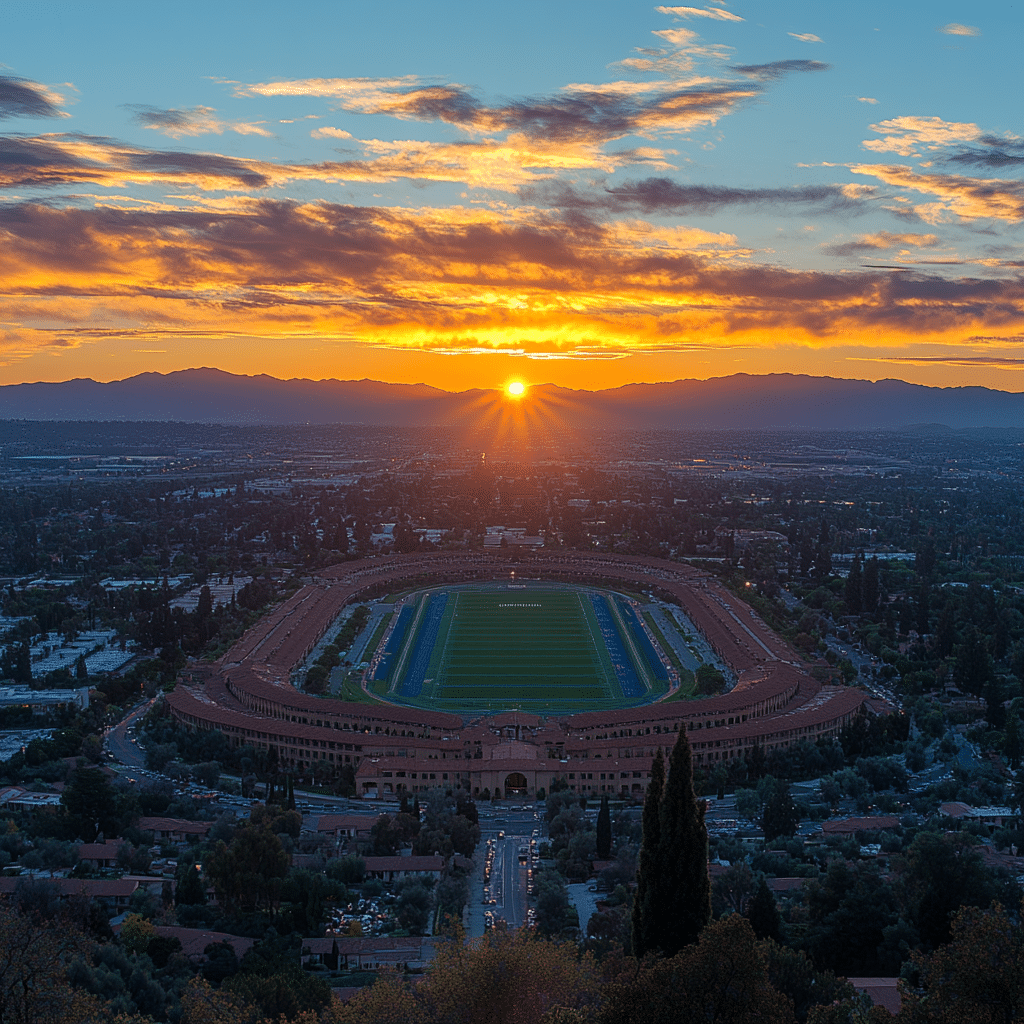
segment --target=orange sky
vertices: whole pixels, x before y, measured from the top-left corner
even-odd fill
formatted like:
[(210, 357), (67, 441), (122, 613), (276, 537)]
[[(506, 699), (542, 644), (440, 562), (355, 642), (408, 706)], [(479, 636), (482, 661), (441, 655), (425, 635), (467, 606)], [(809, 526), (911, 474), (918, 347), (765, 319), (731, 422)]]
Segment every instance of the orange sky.
[(48, 43), (32, 12), (17, 6), (6, 34), (19, 63), (0, 80), (0, 383), (92, 377), (100, 381), (206, 365), (237, 373), (421, 382), (451, 390), (499, 386), (510, 377), (587, 389), (692, 377), (786, 372), (1023, 390), (1024, 286), (1019, 231), (1024, 219), (1024, 144), (1015, 129), (1015, 13), (985, 26), (961, 24), (939, 5), (929, 14), (882, 6), (817, 13), (811, 26), (801, 5), (657, 7), (631, 2), (599, 5), (603, 18), (585, 21), (594, 6), (571, 2), (502, 26), (427, 18), (422, 6), (399, 2), (391, 15), (310, 3), (317, 39), (289, 24), (260, 29), (257, 0), (251, 25), (212, 11), (200, 38), (183, 22), (154, 31), (144, 19), (103, 32), (80, 12), (63, 13), (65, 34)]

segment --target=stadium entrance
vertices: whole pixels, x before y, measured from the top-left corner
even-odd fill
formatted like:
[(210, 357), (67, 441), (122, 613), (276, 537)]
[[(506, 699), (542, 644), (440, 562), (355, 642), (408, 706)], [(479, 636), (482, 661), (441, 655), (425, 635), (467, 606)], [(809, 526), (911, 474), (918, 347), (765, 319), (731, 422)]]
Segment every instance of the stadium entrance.
[(528, 790), (527, 779), (522, 773), (516, 772), (512, 772), (505, 780), (504, 788), (506, 796), (512, 795), (521, 796), (527, 795)]

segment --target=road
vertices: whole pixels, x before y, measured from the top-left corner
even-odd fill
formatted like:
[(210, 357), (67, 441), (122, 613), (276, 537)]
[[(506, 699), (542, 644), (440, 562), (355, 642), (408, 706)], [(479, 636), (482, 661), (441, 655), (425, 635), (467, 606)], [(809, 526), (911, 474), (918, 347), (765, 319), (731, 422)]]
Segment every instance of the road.
[[(482, 888), (482, 871), (470, 891), (471, 905), (469, 916), (469, 936), (483, 933), (483, 912), (492, 911), (496, 919), (503, 918), (511, 929), (527, 925), (529, 901), (529, 851), (531, 838), (540, 825), (537, 807), (542, 805), (518, 805), (480, 806), (481, 843), (477, 850), (476, 859), (482, 864), (486, 854), (486, 840), (494, 839), (494, 858), (489, 886)], [(519, 862), (519, 851), (524, 848), (527, 852), (525, 864)], [(483, 902), (492, 898), (497, 901), (493, 906)]]
[(491, 878), (491, 894), (498, 902), (493, 908), (495, 916), (504, 918), (510, 928), (518, 928), (527, 922), (529, 853), (523, 863), (519, 863), (518, 852), (521, 848), (529, 849), (530, 836), (508, 836), (504, 840), (498, 839), (495, 843), (495, 856)]
[(136, 706), (121, 722), (107, 730), (104, 746), (118, 762), (130, 768), (141, 769), (145, 767), (145, 756), (141, 747), (134, 742), (131, 732), (149, 710), (155, 698)]

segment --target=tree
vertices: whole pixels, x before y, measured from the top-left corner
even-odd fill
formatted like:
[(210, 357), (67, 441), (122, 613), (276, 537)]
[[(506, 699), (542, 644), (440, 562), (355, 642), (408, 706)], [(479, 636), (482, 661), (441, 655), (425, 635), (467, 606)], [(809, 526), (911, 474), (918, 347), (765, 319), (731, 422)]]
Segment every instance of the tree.
[(220, 842), (206, 862), (206, 869), (220, 897), (230, 904), (237, 904), (244, 911), (272, 910), (280, 892), (281, 882), (288, 870), (289, 858), (278, 837), (266, 824), (254, 824), (251, 820), (239, 826), (229, 848)]
[(601, 860), (608, 860), (611, 854), (611, 845), (612, 839), (610, 811), (608, 797), (605, 793), (602, 797), (601, 804), (596, 824), (597, 858)]
[(428, 926), (433, 905), (433, 894), (423, 879), (413, 877), (404, 879), (395, 887), (398, 897), (396, 912), (400, 926), (413, 934), (423, 934)]
[(199, 622), (203, 622), (211, 616), (213, 611), (213, 606), (212, 595), (209, 586), (204, 584), (200, 591), (196, 609), (196, 617)]
[(849, 615), (859, 615), (862, 607), (862, 584), (861, 561), (860, 556), (856, 555), (851, 565), (844, 589), (844, 598)]
[(106, 776), (100, 768), (89, 766), (77, 768), (62, 796), (62, 803), (72, 821), (73, 826), (86, 842), (93, 842), (101, 831), (108, 836), (117, 835), (117, 819), (115, 815), (115, 794)]
[(768, 970), (768, 958), (762, 944), (758, 943), (748, 922), (738, 915), (732, 915), (705, 928), (697, 941), (685, 946), (674, 957), (656, 960), (649, 958), (638, 964), (630, 960), (623, 962), (620, 973), (604, 987), (605, 1003), (596, 1017), (598, 1024), (702, 1024), (711, 1020), (718, 1024), (794, 1024), (793, 1010), (788, 998), (773, 987)]
[(747, 909), (747, 917), (758, 939), (771, 939), (777, 942), (782, 942), (782, 919), (776, 901), (767, 884), (766, 879), (762, 876), (756, 891)]
[(660, 843), (660, 805), (664, 790), (665, 770), (663, 753), (659, 746), (652, 764), (651, 779), (647, 788), (642, 815), (642, 840), (638, 858), (637, 885), (634, 896), (632, 920), (632, 948), (635, 956), (640, 957), (649, 950), (647, 917), (653, 886), (652, 882), (658, 863), (658, 850)]
[(1020, 928), (998, 903), (990, 911), (962, 908), (952, 921), (950, 942), (929, 955), (914, 952), (911, 959), (919, 983), (913, 987), (901, 981), (902, 1006), (896, 1021), (900, 1024), (957, 1024), (968, 1021), (972, 1024), (1000, 1024), (1021, 1019), (1024, 1014), (1024, 948)]
[(4, 900), (0, 902), (0, 1021), (13, 1024), (77, 1024), (100, 1019), (98, 1008), (90, 998), (73, 990), (68, 983), (67, 970), (76, 957), (88, 955), (88, 942), (68, 920), (48, 921), (36, 915), (21, 913), (11, 901)]
[(634, 956), (657, 950), (669, 958), (696, 941), (711, 918), (710, 879), (708, 869), (708, 840), (704, 817), (706, 805), (697, 799), (693, 786), (692, 753), (685, 731), (681, 729), (670, 758), (669, 770), (659, 808), (658, 838), (651, 857), (645, 864), (642, 845), (640, 870), (645, 874), (644, 904), (641, 908), (639, 935), (634, 935)]
[(130, 913), (125, 918), (120, 931), (120, 943), (129, 954), (137, 955), (146, 951), (150, 942), (156, 935), (155, 927), (151, 922), (136, 914)]
[(795, 834), (800, 818), (799, 812), (791, 796), (789, 784), (784, 780), (774, 780), (768, 798), (765, 803), (761, 820), (762, 828), (766, 842), (770, 842), (781, 836), (791, 836)]
[(542, 870), (535, 876), (535, 886), (538, 933), (548, 937), (560, 935), (568, 923), (569, 903), (565, 882), (560, 874), (553, 870)]
[[(554, 1009), (590, 1011), (598, 1004), (598, 973), (591, 954), (580, 955), (575, 944), (548, 941), (525, 929), (512, 932), (492, 931), (482, 939), (464, 943), (461, 936), (438, 945), (431, 970), (414, 991), (425, 1012), (402, 1020), (457, 1021), (462, 1024), (540, 1024)], [(378, 1018), (361, 1017), (345, 1019), (376, 1024)]]
[(999, 892), (985, 869), (972, 837), (961, 833), (946, 835), (920, 831), (906, 853), (906, 868), (904, 881), (907, 888), (914, 921), (923, 942), (933, 947), (949, 941), (951, 917), (962, 906), (986, 906)]
[(175, 895), (175, 902), (180, 905), (186, 905), (193, 906), (206, 904), (206, 897), (205, 888), (202, 882), (198, 866), (192, 864), (187, 870), (177, 887)]
[[(846, 979), (838, 978), (833, 972), (816, 970), (814, 964), (803, 951), (779, 944), (772, 940), (760, 940), (757, 949), (766, 955), (769, 979), (774, 988), (792, 1000), (797, 1021), (802, 1022), (809, 1019), (809, 1015), (819, 1013), (821, 1007), (829, 1007), (841, 1000), (852, 1000), (856, 998), (856, 991)], [(886, 1020), (892, 1019), (886, 1010)], [(843, 1024), (854, 1024), (853, 1019)]]

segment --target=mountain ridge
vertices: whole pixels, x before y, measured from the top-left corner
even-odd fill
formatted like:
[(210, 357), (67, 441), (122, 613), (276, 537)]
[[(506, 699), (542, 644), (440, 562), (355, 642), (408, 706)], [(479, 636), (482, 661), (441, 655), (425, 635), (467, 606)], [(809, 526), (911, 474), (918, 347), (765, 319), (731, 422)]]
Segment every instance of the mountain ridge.
[[(562, 419), (572, 428), (609, 427), (663, 428), (704, 427), (802, 427), (848, 429), (905, 428), (916, 426), (1024, 428), (1024, 394), (971, 385), (936, 387), (887, 378), (877, 381), (783, 373), (758, 375), (741, 373), (704, 380), (688, 378), (656, 383), (634, 382), (592, 392), (548, 383), (531, 386), (520, 407), (524, 417), (532, 412)], [(51, 421), (166, 421), (237, 424), (347, 424), (373, 426), (455, 426), (495, 412), (505, 400), (502, 390), (474, 389), (454, 393), (424, 383), (395, 384), (364, 378), (357, 380), (294, 378), (235, 374), (208, 366), (165, 373), (151, 371), (107, 383), (84, 377), (58, 383), (36, 382), (0, 386), (0, 418)]]

